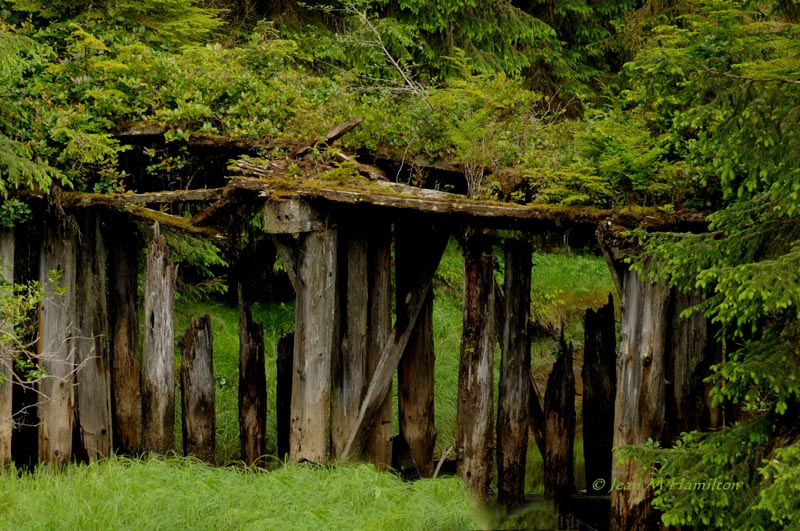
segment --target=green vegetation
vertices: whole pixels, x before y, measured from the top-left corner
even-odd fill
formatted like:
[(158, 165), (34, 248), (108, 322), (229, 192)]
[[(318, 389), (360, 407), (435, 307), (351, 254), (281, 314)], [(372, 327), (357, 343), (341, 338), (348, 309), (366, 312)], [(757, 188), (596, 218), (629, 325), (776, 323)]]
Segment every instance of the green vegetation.
[(474, 508), (460, 480), (451, 478), (405, 483), (398, 476), (377, 472), (369, 465), (328, 468), (301, 465), (282, 467), (269, 472), (231, 468), (212, 468), (193, 460), (181, 458), (155, 458), (143, 461), (118, 458), (83, 466), (71, 466), (57, 473), (41, 469), (21, 476), (8, 472), (0, 472), (0, 530), (30, 529), (133, 530), (218, 529), (287, 530), (342, 529), (383, 530), (454, 530), (481, 527), (483, 518)]

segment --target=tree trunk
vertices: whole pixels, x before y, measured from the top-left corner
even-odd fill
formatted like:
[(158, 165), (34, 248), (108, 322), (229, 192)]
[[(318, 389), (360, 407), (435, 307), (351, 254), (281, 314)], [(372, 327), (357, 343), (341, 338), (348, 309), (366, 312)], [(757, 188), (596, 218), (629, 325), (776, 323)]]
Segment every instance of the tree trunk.
[(73, 228), (55, 219), (49, 219), (40, 260), (39, 274), (46, 299), (39, 305), (39, 339), (37, 343), (39, 360), (47, 375), (41, 380), (40, 387), (41, 397), (38, 405), (39, 417), (39, 461), (60, 464), (67, 463), (72, 455), (72, 446), (74, 411), (74, 385), (76, 365), (72, 354), (75, 316), (76, 274), (76, 235)]
[(144, 285), (144, 313), (145, 325), (142, 364), (142, 449), (146, 452), (164, 453), (174, 448), (175, 383), (174, 342), (174, 295), (177, 271), (168, 254), (164, 239), (159, 230), (158, 224), (155, 224), (153, 238), (147, 258)]
[(182, 340), (181, 378), (182, 420), (183, 447), (184, 455), (196, 457), (212, 465), (215, 461), (215, 432), (216, 426), (215, 403), (215, 386), (213, 362), (213, 336), (210, 316), (206, 315), (199, 319), (193, 319)]
[(339, 226), (339, 266), (340, 270), (339, 289), (342, 295), (340, 299), (340, 320), (341, 341), (332, 365), (331, 410), (331, 436), (333, 456), (339, 457), (343, 451), (353, 424), (357, 417), (366, 387), (366, 361), (369, 294), (368, 283), (368, 238), (366, 232), (353, 226)]
[(480, 499), (486, 500), (489, 496), (489, 486), (493, 471), (492, 452), (494, 439), (493, 426), (493, 358), (495, 342), (494, 305), (494, 258), (489, 243), (470, 231), (465, 239), (464, 248), (465, 273), (463, 302), (464, 308), (456, 428), (456, 442), (458, 453), (457, 472), (473, 494)]
[(502, 325), (502, 357), (499, 387), (497, 429), (498, 501), (508, 509), (515, 509), (524, 502), (525, 475), (529, 425), (528, 408), (530, 385), (530, 341), (528, 330), (530, 307), (532, 248), (528, 242), (510, 241), (506, 248), (504, 288), (506, 305)]
[(112, 448), (112, 431), (110, 353), (108, 309), (106, 293), (107, 285), (107, 256), (99, 212), (93, 208), (78, 213), (79, 225), (82, 239), (78, 254), (76, 293), (78, 329), (74, 343), (76, 362), (81, 368), (76, 374), (76, 394), (77, 418), (83, 452), (92, 461), (111, 455)]
[(332, 354), (335, 347), (337, 307), (336, 265), (337, 235), (335, 230), (300, 234), (299, 260), (297, 275), (297, 296), (295, 322), (294, 367), (292, 390), (292, 408), (290, 442), (290, 456), (293, 461), (305, 460), (313, 462), (324, 462), (327, 456), (331, 367)]
[(239, 326), (240, 353), (239, 358), (239, 413), (241, 458), (248, 465), (258, 462), (266, 453), (266, 439), (267, 391), (263, 328), (262, 324), (253, 322), (250, 307), (244, 301), (241, 284), (238, 291), (240, 315)]
[(616, 334), (613, 298), (609, 293), (608, 303), (597, 311), (586, 309), (584, 327), (584, 362), (582, 370), (583, 394), (582, 404), (585, 475), (587, 485), (603, 486), (599, 489), (587, 488), (589, 494), (604, 494), (609, 491), (604, 487), (611, 484), (612, 449), (613, 439), (613, 412), (616, 393)]
[[(372, 228), (369, 236), (368, 255), (369, 272), (368, 277), (369, 295), (367, 337), (366, 381), (369, 382), (375, 374), (382, 350), (388, 339), (392, 326), (391, 259), (391, 225), (379, 225)], [(382, 405), (378, 409), (367, 443), (365, 452), (369, 459), (380, 469), (388, 468), (392, 461), (392, 398), (390, 390)]]
[[(0, 345), (0, 470), (12, 461), (11, 446), (13, 427), (13, 362), (11, 349)], [(0, 228), (0, 280), (7, 282), (14, 282), (13, 272), (14, 266), (14, 248), (15, 242), (13, 229), (5, 228)], [(9, 325), (1, 315), (0, 317), (1, 333), (8, 333), (12, 332)], [(0, 286), (0, 297), (6, 297), (12, 294), (11, 289), (5, 286)]]
[[(430, 477), (433, 471), (436, 434), (434, 419), (434, 364), (435, 360), (433, 334), (433, 291), (431, 290), (425, 300), (408, 344), (398, 365), (398, 408), (400, 433), (407, 443), (423, 477)], [(419, 279), (433, 275), (436, 268), (430, 269), (431, 257), (440, 255), (449, 238), (448, 234), (424, 222), (409, 220), (395, 226), (395, 255), (396, 305), (398, 309), (405, 305), (410, 288), (418, 283)], [(420, 234), (426, 234), (426, 238), (420, 238)]]
[(569, 528), (567, 521), (571, 518), (569, 508), (574, 488), (573, 447), (576, 423), (575, 402), (575, 380), (573, 372), (573, 350), (571, 344), (565, 345), (562, 332), (561, 354), (554, 364), (548, 379), (544, 403), (545, 430), (544, 481), (544, 494), (554, 500), (559, 513), (559, 527)]
[(290, 427), (293, 365), (294, 333), (289, 333), (280, 338), (277, 345), (276, 372), (276, 412), (277, 434), (277, 449), (279, 459), (284, 459), (288, 456), (290, 449)]
[[(614, 434), (613, 448), (630, 445), (644, 445), (648, 439), (661, 441), (665, 420), (665, 344), (668, 321), (667, 315), (670, 291), (665, 282), (643, 281), (636, 272), (625, 269), (622, 273), (622, 311), (621, 336), (617, 372), (617, 390), (615, 403)], [(618, 464), (615, 458), (612, 468), (613, 483), (631, 488), (611, 490), (611, 523), (614, 530), (646, 530), (658, 528), (658, 518), (652, 507), (648, 488), (649, 476), (641, 477), (639, 464), (632, 460), (624, 464)]]

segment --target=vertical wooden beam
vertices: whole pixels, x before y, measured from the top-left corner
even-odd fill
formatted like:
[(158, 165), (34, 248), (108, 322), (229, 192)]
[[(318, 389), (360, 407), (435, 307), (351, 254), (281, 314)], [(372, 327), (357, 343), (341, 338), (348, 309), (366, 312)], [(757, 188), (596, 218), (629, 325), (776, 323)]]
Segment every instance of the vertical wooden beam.
[(339, 264), (340, 320), (341, 342), (332, 362), (331, 407), (331, 439), (333, 455), (338, 458), (343, 451), (353, 423), (357, 417), (366, 387), (366, 364), (369, 297), (368, 280), (368, 238), (366, 232), (358, 227), (339, 224)]
[[(668, 310), (670, 291), (666, 283), (642, 280), (638, 273), (625, 269), (622, 273), (622, 312), (621, 335), (617, 371), (617, 389), (615, 401), (614, 434), (613, 446), (644, 445), (648, 438), (661, 441), (665, 418), (665, 405), (664, 360)], [(621, 465), (615, 458), (612, 468), (612, 480), (621, 485), (630, 485), (630, 489), (622, 490), (613, 489), (611, 493), (611, 523), (613, 529), (636, 530), (644, 531), (658, 527), (658, 518), (652, 507), (648, 477), (642, 477), (639, 464), (633, 459)]]
[(145, 270), (144, 291), (144, 338), (142, 364), (142, 449), (146, 452), (164, 453), (174, 448), (175, 381), (174, 358), (174, 295), (177, 272), (176, 268), (169, 256), (164, 239), (156, 222), (152, 241), (148, 254)]
[(81, 237), (81, 243), (78, 253), (76, 292), (77, 331), (74, 341), (76, 362), (80, 368), (76, 374), (76, 395), (77, 419), (83, 452), (92, 461), (111, 455), (112, 448), (112, 431), (110, 352), (108, 310), (106, 293), (107, 283), (107, 256), (99, 212), (94, 209), (86, 209), (78, 213), (78, 221)]
[(115, 447), (120, 453), (137, 453), (140, 449), (141, 417), (142, 413), (141, 394), (141, 372), (139, 350), (138, 291), (138, 253), (136, 247), (139, 237), (137, 225), (124, 218), (120, 217), (112, 222), (112, 234), (108, 234), (111, 243), (110, 256), (109, 308), (111, 312), (112, 346), (111, 372), (112, 384), (113, 428), (113, 439)]
[(238, 391), (241, 458), (248, 465), (258, 462), (266, 453), (266, 441), (267, 389), (263, 329), (263, 324), (253, 322), (250, 306), (244, 301), (241, 283), (238, 287), (239, 307), (240, 311), (239, 328), (240, 351), (239, 360), (239, 386)]
[(184, 455), (196, 457), (212, 465), (215, 461), (215, 433), (216, 425), (215, 402), (215, 386), (213, 362), (213, 336), (210, 316), (207, 314), (199, 319), (193, 319), (182, 340), (182, 351), (180, 381), (182, 408), (182, 427)]
[[(12, 350), (3, 342), (0, 346), (0, 469), (12, 461), (11, 446), (13, 427), (13, 367)], [(4, 283), (13, 283), (14, 279), (13, 271), (14, 267), (14, 250), (15, 242), (13, 229), (0, 227), (0, 280)], [(0, 288), (0, 297), (10, 296), (12, 292), (10, 286), (3, 284)], [(2, 333), (9, 333), (9, 324), (4, 316), (0, 316), (0, 324), (3, 328)]]
[(515, 509), (524, 502), (525, 473), (529, 422), (528, 414), (530, 383), (530, 340), (528, 329), (530, 314), (531, 269), (532, 265), (532, 248), (530, 243), (512, 240), (506, 244), (504, 285), (506, 303), (502, 327), (501, 369), (498, 396), (497, 441), (498, 501), (508, 509)]
[(554, 363), (548, 379), (544, 403), (544, 421), (545, 443), (544, 466), (544, 494), (554, 500), (559, 513), (559, 527), (573, 529), (567, 522), (572, 518), (569, 509), (574, 487), (574, 440), (576, 423), (575, 400), (575, 380), (573, 370), (573, 348), (571, 342), (568, 346), (564, 341), (562, 330), (560, 355)]
[(493, 270), (494, 260), (490, 243), (473, 231), (469, 229), (464, 241), (464, 258), (465, 262), (463, 332), (461, 344), (461, 360), (459, 372), (459, 390), (456, 426), (456, 442), (458, 453), (457, 472), (473, 494), (480, 499), (488, 499), (490, 482), (493, 474), (492, 450), (494, 446), (493, 417), (493, 358), (495, 342), (494, 274)]
[(336, 229), (300, 234), (297, 279), (297, 292), (294, 351), (294, 369), (292, 389), (292, 408), (290, 442), (290, 456), (292, 460), (325, 461), (327, 454), (331, 365), (332, 354), (335, 347), (334, 339), (337, 328), (337, 269), (336, 264), (337, 236)]
[(69, 221), (50, 219), (47, 224), (46, 233), (40, 259), (39, 274), (46, 299), (39, 305), (39, 337), (37, 348), (40, 364), (47, 374), (40, 382), (39, 423), (39, 461), (60, 464), (67, 463), (72, 455), (72, 445), (74, 410), (74, 374), (76, 369), (73, 348), (74, 325), (75, 321), (76, 263), (77, 236)]
[[(435, 360), (433, 334), (433, 291), (431, 290), (425, 300), (408, 344), (398, 367), (398, 409), (400, 436), (406, 440), (422, 476), (427, 477), (432, 475), (434, 463), (433, 455), (436, 438), (434, 411), (434, 366)], [(400, 310), (406, 303), (411, 287), (419, 283), (419, 279), (433, 275), (439, 260), (431, 257), (440, 257), (450, 235), (426, 221), (417, 219), (404, 221), (395, 225), (395, 257), (396, 307)], [(435, 263), (433, 270), (430, 263)]]
[[(369, 290), (367, 337), (366, 382), (370, 381), (375, 374), (382, 350), (388, 339), (392, 326), (391, 316), (392, 304), (391, 281), (391, 226), (387, 224), (377, 224), (370, 230), (367, 261), (369, 266), (368, 282)], [(392, 461), (392, 431), (393, 427), (392, 410), (392, 397), (390, 391), (377, 411), (367, 443), (365, 452), (371, 462), (381, 469), (388, 467)]]
[[(612, 446), (613, 440), (613, 415), (609, 414), (613, 410), (616, 393), (616, 332), (613, 297), (610, 293), (608, 303), (597, 310), (587, 309), (584, 322), (584, 361), (582, 369), (583, 395), (582, 393), (583, 440), (592, 442), (584, 445), (585, 476), (587, 485), (611, 485)], [(589, 494), (605, 494), (606, 489), (601, 489), (601, 493), (589, 490)]]
[(277, 446), (278, 458), (285, 459), (289, 453), (292, 384), (294, 337), (292, 332), (281, 337), (278, 342), (276, 351), (276, 402)]

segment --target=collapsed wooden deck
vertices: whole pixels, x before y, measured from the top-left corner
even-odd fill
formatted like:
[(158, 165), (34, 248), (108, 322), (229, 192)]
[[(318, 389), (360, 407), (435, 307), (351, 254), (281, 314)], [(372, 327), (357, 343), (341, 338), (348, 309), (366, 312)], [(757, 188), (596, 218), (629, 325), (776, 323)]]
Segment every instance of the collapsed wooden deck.
[[(593, 234), (617, 226), (655, 230), (704, 230), (703, 216), (693, 212), (666, 213), (653, 209), (604, 209), (514, 205), (466, 199), (462, 196), (371, 179), (335, 184), (322, 179), (290, 178), (279, 171), (245, 164), (242, 168), (263, 176), (232, 176), (226, 188), (145, 194), (62, 194), (58, 205), (75, 218), (49, 218), (40, 236), (37, 276), (46, 280), (49, 269), (61, 270), (66, 293), (51, 286), (40, 314), (39, 352), (49, 373), (40, 390), (49, 398), (38, 406), (38, 461), (62, 463), (79, 454), (94, 460), (116, 450), (162, 452), (171, 450), (174, 418), (173, 329), (174, 270), (156, 231), (145, 268), (144, 353), (139, 367), (136, 281), (139, 232), (131, 220), (159, 223), (164, 228), (210, 239), (223, 247), (236, 248), (230, 227), (260, 209), (262, 230), (271, 236), (296, 290), (296, 317), (291, 362), (287, 449), (290, 459), (313, 461), (368, 459), (385, 468), (392, 462), (391, 384), (398, 374), (399, 437), (422, 476), (431, 476), (434, 466), (432, 281), (448, 239), (456, 237), (465, 258), (463, 331), (456, 433), (458, 473), (478, 497), (488, 498), (496, 461), (499, 498), (510, 508), (522, 502), (529, 426), (551, 465), (560, 467), (550, 493), (563, 504), (572, 495), (568, 469), (572, 462), (554, 441), (568, 426), (568, 391), (561, 395), (562, 410), (542, 403), (531, 384), (529, 327), (531, 259), (534, 235), (570, 228)], [(665, 344), (682, 368), (682, 379), (698, 378), (691, 369), (707, 361), (701, 354), (709, 335), (695, 333), (691, 359), (685, 361), (674, 345), (679, 335), (665, 332), (675, 312), (669, 288), (639, 280), (611, 250), (607, 254), (622, 296), (623, 324), (620, 360), (645, 360), (642, 364), (620, 361), (616, 410), (622, 434), (614, 432), (614, 445), (640, 443), (657, 431), (650, 419), (630, 413), (639, 409), (638, 385), (663, 375)], [(264, 455), (265, 383), (263, 379), (263, 332), (250, 320), (246, 293), (240, 299), (240, 411), (242, 458), (252, 463)], [(210, 357), (207, 326), (199, 322), (184, 340), (184, 359), (191, 352), (183, 389), (193, 389), (195, 381), (208, 381), (208, 364), (193, 361)], [(209, 204), (190, 220), (143, 206), (189, 201)], [(197, 437), (184, 418), (185, 440), (199, 440), (195, 454), (208, 458), (207, 424)], [(494, 345), (501, 345), (501, 365), (496, 424), (494, 420)], [(494, 280), (495, 245), (504, 247), (506, 270), (502, 287)], [(664, 410), (664, 385), (644, 396), (649, 413)], [(645, 499), (638, 493), (621, 493), (617, 504), (638, 507)], [(3, 387), (0, 414), (10, 419), (11, 386)], [(184, 411), (207, 408), (214, 395), (192, 405), (193, 396), (184, 396)], [(14, 250), (13, 232), (2, 230), (3, 256)], [(617, 357), (607, 343), (600, 355), (613, 368)], [(10, 438), (0, 450), (0, 460), (10, 460)], [(621, 478), (634, 475), (632, 470), (617, 471)], [(609, 426), (614, 414), (605, 411)], [(706, 324), (695, 322), (695, 332)]]

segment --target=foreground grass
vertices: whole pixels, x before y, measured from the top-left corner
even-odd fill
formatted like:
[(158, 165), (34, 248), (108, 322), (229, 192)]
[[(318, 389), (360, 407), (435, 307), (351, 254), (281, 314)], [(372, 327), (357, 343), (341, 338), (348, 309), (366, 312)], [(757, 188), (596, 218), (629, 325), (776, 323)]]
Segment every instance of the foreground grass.
[(41, 469), (29, 474), (0, 473), (0, 529), (5, 530), (203, 530), (419, 530), (478, 529), (484, 527), (460, 480), (451, 478), (404, 483), (396, 475), (376, 472), (373, 467), (366, 465), (333, 468), (301, 465), (281, 467), (272, 471), (244, 471), (233, 467), (213, 468), (185, 458), (162, 458), (146, 460), (112, 459), (86, 466), (72, 465), (58, 474)]

